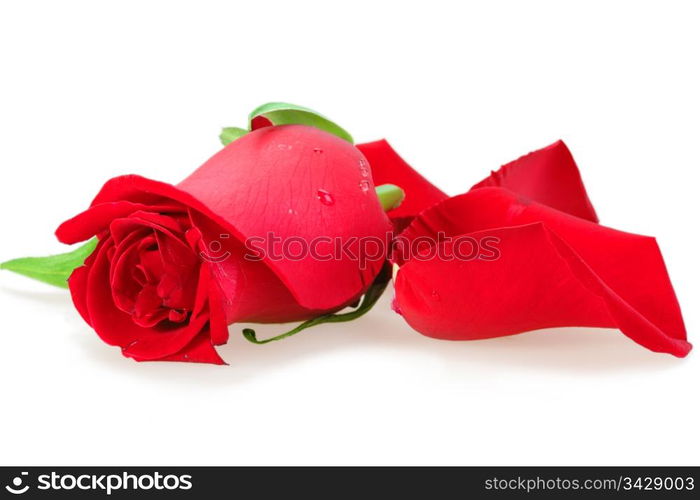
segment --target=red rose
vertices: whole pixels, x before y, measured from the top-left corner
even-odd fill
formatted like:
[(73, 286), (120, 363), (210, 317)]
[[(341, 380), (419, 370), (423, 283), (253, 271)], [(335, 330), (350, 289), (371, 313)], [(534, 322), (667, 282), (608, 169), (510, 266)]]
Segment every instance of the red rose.
[[(87, 211), (61, 224), (56, 234), (63, 243), (75, 243), (97, 235), (100, 243), (85, 263), (71, 274), (69, 285), (76, 308), (107, 344), (121, 346), (124, 355), (139, 360), (171, 360), (223, 363), (213, 347), (227, 342), (227, 324), (234, 322), (280, 322), (307, 319), (355, 302), (368, 288), (384, 263), (385, 255), (367, 255), (364, 262), (349, 258), (320, 260), (307, 253), (297, 258), (273, 258), (269, 253), (260, 260), (248, 260), (245, 242), (256, 238), (256, 248), (271, 248), (281, 244), (270, 239), (292, 237), (307, 243), (319, 237), (352, 242), (354, 238), (371, 237), (384, 241), (391, 226), (376, 196), (367, 160), (357, 148), (335, 136), (308, 126), (290, 125), (258, 129), (229, 144), (181, 183), (175, 186), (131, 175), (108, 180)], [(348, 245), (350, 253), (359, 251), (357, 242)]]
[(395, 279), (395, 308), (413, 328), (428, 336), (453, 340), (482, 339), (549, 327), (580, 326), (618, 328), (632, 340), (653, 351), (685, 356), (690, 349), (680, 310), (659, 249), (654, 238), (619, 231), (599, 225), (575, 164), (565, 145), (560, 142), (504, 166), (465, 194), (440, 202), (422, 212), (397, 239), (392, 259), (400, 267)]

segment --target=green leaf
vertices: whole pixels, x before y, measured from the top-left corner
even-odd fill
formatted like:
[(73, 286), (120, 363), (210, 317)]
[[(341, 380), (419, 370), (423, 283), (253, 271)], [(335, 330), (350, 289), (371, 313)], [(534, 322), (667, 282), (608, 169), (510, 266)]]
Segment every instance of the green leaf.
[(236, 127), (224, 127), (219, 136), (220, 142), (225, 146), (239, 138), (244, 135), (248, 133), (248, 130), (242, 128)]
[(256, 344), (265, 344), (273, 341), (277, 341), (291, 336), (311, 327), (326, 323), (334, 323), (352, 321), (366, 314), (376, 303), (381, 296), (387, 285), (390, 279), (390, 268), (386, 263), (384, 267), (373, 283), (364, 295), (360, 304), (357, 308), (352, 311), (345, 313), (333, 313), (320, 316), (307, 321), (287, 332), (277, 336), (263, 340), (258, 340), (255, 331), (249, 328), (243, 329), (243, 336), (249, 341)]
[(325, 131), (335, 135), (353, 144), (353, 138), (349, 133), (339, 126), (325, 117), (310, 109), (292, 104), (279, 102), (272, 102), (260, 106), (253, 111), (249, 117), (249, 127), (252, 131), (252, 122), (255, 117), (263, 116), (274, 125), (297, 124), (311, 126)]
[(14, 259), (0, 264), (0, 269), (5, 269), (52, 285), (64, 288), (68, 287), (67, 281), (74, 269), (82, 265), (87, 257), (92, 253), (98, 242), (97, 238), (93, 238), (81, 246), (69, 252), (45, 257), (27, 257)]

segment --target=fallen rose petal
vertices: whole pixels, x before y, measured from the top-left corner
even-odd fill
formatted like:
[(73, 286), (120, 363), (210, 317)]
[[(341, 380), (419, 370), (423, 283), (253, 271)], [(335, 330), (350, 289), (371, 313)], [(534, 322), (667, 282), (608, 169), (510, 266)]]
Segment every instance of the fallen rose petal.
[(490, 176), (473, 186), (472, 190), (482, 187), (502, 187), (535, 201), (559, 210), (598, 223), (598, 218), (589, 199), (574, 159), (564, 142), (560, 140), (551, 145), (528, 154), (503, 166), (499, 170), (492, 172)]
[(681, 357), (690, 351), (680, 309), (660, 252), (653, 238), (614, 230), (522, 198), (503, 188), (484, 187), (450, 199), (424, 211), (401, 235), (400, 245), (408, 245), (420, 237), (435, 237), (440, 230), (448, 237), (497, 238), (498, 258), (449, 259), (455, 254), (455, 239), (441, 243), (442, 256), (409, 259), (403, 263), (395, 279), (396, 307), (412, 327), (429, 336), (448, 339), (473, 339), (503, 336), (536, 329), (560, 326), (616, 327), (634, 341), (654, 351), (665, 352)]
[(399, 207), (387, 213), (393, 221), (404, 221), (404, 225), (424, 209), (449, 197), (428, 181), (401, 158), (385, 139), (373, 142), (357, 145), (358, 149), (363, 153), (370, 165), (375, 185), (392, 184), (400, 186), (406, 194), (405, 199)]

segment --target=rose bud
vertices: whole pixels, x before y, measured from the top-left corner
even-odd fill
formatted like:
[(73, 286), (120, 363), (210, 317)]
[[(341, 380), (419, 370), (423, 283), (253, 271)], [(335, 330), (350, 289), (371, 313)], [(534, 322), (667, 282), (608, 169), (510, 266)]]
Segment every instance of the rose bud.
[(661, 254), (654, 238), (624, 232), (599, 225), (572, 157), (564, 144), (560, 142), (505, 166), (464, 194), (440, 202), (422, 212), (397, 239), (391, 256), (396, 266), (394, 307), (414, 329), (430, 337), (453, 340), (485, 339), (545, 328), (575, 326), (617, 328), (635, 342), (653, 351), (684, 357), (690, 350), (680, 309)]
[[(365, 155), (336, 130), (333, 134), (311, 126), (290, 124), (264, 127), (248, 132), (241, 129), (227, 130), (229, 144), (177, 186), (131, 175), (108, 180), (86, 211), (60, 225), (56, 233), (60, 241), (71, 244), (94, 238), (85, 246), (69, 254), (44, 258), (15, 259), (2, 267), (62, 286), (60, 276), (76, 267), (68, 281), (73, 301), (81, 315), (106, 343), (121, 347), (123, 354), (136, 360), (173, 360), (223, 364), (214, 347), (228, 341), (227, 325), (235, 322), (342, 321), (362, 314), (379, 297), (389, 277), (378, 277), (386, 261), (392, 226), (384, 211), (401, 202), (400, 189), (383, 185), (378, 197)], [(331, 313), (358, 302), (363, 293), (369, 306), (329, 319)], [(376, 246), (369, 252), (362, 243), (372, 239)]]

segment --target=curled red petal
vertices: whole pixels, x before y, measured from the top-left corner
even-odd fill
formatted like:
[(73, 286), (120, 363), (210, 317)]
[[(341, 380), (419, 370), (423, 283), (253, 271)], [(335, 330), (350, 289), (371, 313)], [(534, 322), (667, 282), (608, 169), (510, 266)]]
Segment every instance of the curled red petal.
[[(86, 240), (106, 229), (111, 221), (119, 218), (126, 217), (132, 213), (141, 210), (147, 210), (165, 213), (171, 211), (181, 210), (182, 208), (175, 205), (166, 203), (154, 204), (135, 203), (125, 200), (114, 199), (108, 202), (93, 202), (91, 207), (77, 216), (67, 220), (60, 225), (56, 231), (56, 236), (61, 243), (72, 244)], [(159, 198), (150, 198), (155, 202)]]
[(586, 192), (579, 170), (567, 146), (560, 140), (551, 145), (523, 156), (503, 166), (499, 170), (492, 172), (490, 176), (473, 186), (472, 190), (483, 187), (503, 187), (532, 200), (578, 217), (598, 223), (598, 218)]
[(424, 209), (449, 197), (418, 173), (405, 161), (398, 154), (385, 139), (373, 142), (357, 145), (369, 162), (375, 185), (388, 184), (395, 184), (403, 189), (406, 196), (401, 205), (388, 213), (392, 220), (403, 219), (409, 219), (415, 216)]
[(216, 352), (215, 345), (225, 344), (228, 339), (228, 332), (220, 300), (216, 295), (216, 287), (211, 281), (209, 266), (202, 265), (200, 272), (200, 276), (197, 288), (197, 303), (188, 323), (181, 331), (195, 332), (194, 336), (178, 351), (163, 355), (156, 354), (160, 347), (158, 337), (151, 337), (128, 346), (123, 352), (125, 356), (131, 357), (138, 361), (178, 361), (215, 364), (219, 365), (226, 364)]
[(653, 238), (617, 231), (536, 203), (525, 202), (510, 191), (498, 188), (481, 188), (451, 199), (427, 210), (402, 234), (404, 246), (422, 236), (434, 237), (437, 231), (444, 231), (446, 236), (468, 237), (480, 242), (486, 236), (497, 238), (498, 258), (462, 260), (449, 258), (454, 252), (455, 238), (439, 244), (443, 253), (426, 259), (418, 258), (408, 259), (397, 274), (395, 286), (397, 307), (411, 325), (422, 333), (439, 338), (468, 339), (492, 337), (555, 326), (617, 327), (632, 340), (654, 351), (684, 356), (690, 351), (680, 309), (660, 252)]
[[(139, 270), (139, 255), (137, 249), (143, 241), (144, 231), (133, 231), (127, 236), (117, 242), (112, 234), (112, 241), (114, 241), (114, 251), (111, 258), (109, 282), (112, 290), (112, 295), (115, 305), (124, 312), (130, 313), (133, 309), (135, 296), (144, 285), (146, 280), (137, 281), (134, 277)], [(150, 269), (141, 267), (141, 272), (145, 277), (150, 273)], [(114, 227), (122, 219), (118, 219), (111, 224)]]
[(223, 345), (228, 341), (229, 335), (223, 303), (221, 295), (221, 291), (216, 285), (212, 284), (209, 291), (208, 305), (209, 307), (209, 319), (210, 341), (213, 345)]
[[(219, 365), (226, 365), (227, 363), (220, 357), (215, 348), (213, 342), (213, 334), (210, 338), (209, 332), (203, 330), (197, 337), (178, 353), (160, 358), (154, 361), (171, 361), (186, 362), (203, 363)], [(134, 358), (138, 361), (147, 361), (146, 359), (142, 359)]]
[[(198, 247), (200, 256), (206, 263), (213, 277), (212, 282), (216, 284), (216, 289), (212, 290), (222, 307), (226, 323), (243, 322), (273, 323), (305, 320), (323, 314), (323, 310), (305, 308), (299, 304), (280, 278), (263, 261), (254, 259), (248, 249), (236, 238), (221, 238), (222, 229), (210, 219), (197, 212), (193, 211), (190, 215), (194, 229), (188, 233), (190, 243)], [(216, 252), (212, 251), (212, 242), (217, 242)]]
[[(345, 256), (321, 261), (309, 252), (293, 259), (281, 251), (285, 240), (292, 237), (297, 241), (311, 242), (320, 237), (346, 242), (359, 238), (378, 238), (384, 241), (391, 228), (374, 192), (374, 186), (368, 171), (362, 169), (363, 155), (347, 141), (312, 127), (288, 125), (261, 128), (242, 137), (227, 146), (177, 186), (204, 202), (210, 210), (234, 225), (244, 237), (241, 241), (251, 238), (260, 238), (263, 243), (277, 249), (278, 258), (268, 255), (265, 261), (280, 278), (301, 305), (307, 308), (330, 309), (346, 303), (367, 288), (381, 268), (386, 254), (366, 255), (365, 266)], [(350, 250), (359, 255), (360, 242), (350, 244)], [(275, 247), (274, 236), (284, 240)]]
[[(87, 284), (89, 273), (89, 267), (84, 265), (77, 268), (71, 273), (68, 282), (72, 300), (76, 308), (81, 316), (88, 325), (91, 325), (91, 321), (89, 311), (87, 305)], [(94, 254), (97, 250), (93, 251)]]

